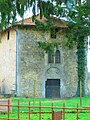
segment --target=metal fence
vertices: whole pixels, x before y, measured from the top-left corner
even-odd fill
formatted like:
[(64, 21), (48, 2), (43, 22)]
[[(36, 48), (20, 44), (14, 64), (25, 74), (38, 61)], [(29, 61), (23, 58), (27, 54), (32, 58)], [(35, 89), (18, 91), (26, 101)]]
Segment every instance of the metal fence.
[[(38, 105), (35, 105), (35, 103), (32, 104), (30, 101), (26, 104), (27, 103), (20, 104), (22, 103), (18, 100), (17, 104), (16, 105), (12, 105), (11, 101), (6, 99), (4, 103), (4, 99), (3, 102), (0, 102), (0, 120), (36, 120), (34, 119), (38, 120), (73, 120), (71, 119), (76, 120), (81, 120), (79, 119), (84, 120), (82, 119), (89, 120), (90, 118), (90, 107), (87, 107), (79, 108), (77, 103), (76, 105), (77, 106), (73, 108), (69, 107), (66, 107), (64, 103), (61, 107), (59, 106), (55, 107), (53, 103), (52, 104), (51, 106), (43, 106), (41, 102), (38, 103)], [(49, 114), (49, 117), (48, 118), (44, 117), (44, 115), (48, 116)], [(34, 115), (34, 118), (33, 117)]]

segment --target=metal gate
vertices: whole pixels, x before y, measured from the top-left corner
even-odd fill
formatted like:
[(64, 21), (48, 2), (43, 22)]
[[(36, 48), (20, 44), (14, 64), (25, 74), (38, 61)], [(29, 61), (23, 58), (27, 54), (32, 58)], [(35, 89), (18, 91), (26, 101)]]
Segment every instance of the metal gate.
[(47, 90), (45, 92), (46, 98), (60, 98), (60, 79), (47, 79), (45, 86), (45, 90)]

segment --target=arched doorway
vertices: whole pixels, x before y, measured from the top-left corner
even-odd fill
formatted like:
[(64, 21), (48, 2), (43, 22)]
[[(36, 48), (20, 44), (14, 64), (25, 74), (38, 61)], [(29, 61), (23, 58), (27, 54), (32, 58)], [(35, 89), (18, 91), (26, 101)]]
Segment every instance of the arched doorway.
[(47, 79), (47, 80), (45, 84), (45, 97), (48, 98), (60, 98), (60, 79)]

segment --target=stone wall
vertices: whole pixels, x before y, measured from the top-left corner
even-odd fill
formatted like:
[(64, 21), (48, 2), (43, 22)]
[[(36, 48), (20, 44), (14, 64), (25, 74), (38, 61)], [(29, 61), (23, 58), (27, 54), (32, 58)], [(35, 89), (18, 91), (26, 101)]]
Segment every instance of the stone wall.
[[(11, 94), (11, 90), (15, 88), (15, 82), (16, 76), (15, 78), (16, 72), (16, 66), (15, 68), (16, 64), (16, 34), (15, 30), (11, 30), (10, 28), (9, 32), (10, 30), (9, 34), (8, 31), (5, 31), (1, 33), (0, 40), (1, 40), (0, 47), (0, 93), (5, 94)], [(9, 40), (8, 37), (8, 33), (9, 35)]]
[[(77, 72), (77, 56), (76, 54), (77, 50), (75, 45), (73, 49), (69, 49), (69, 48), (65, 46), (67, 40), (65, 37), (65, 33), (61, 32), (63, 31), (59, 31), (58, 30), (56, 39), (51, 39), (50, 36), (50, 32), (40, 31), (33, 27), (32, 28), (28, 27), (25, 28), (21, 27), (23, 28), (18, 28), (18, 33), (16, 38), (16, 31), (13, 29), (9, 29), (10, 33), (8, 41), (8, 32), (7, 30), (1, 33), (0, 36), (0, 42), (1, 40), (0, 47), (0, 93), (9, 94), (10, 94), (13, 89), (17, 88), (17, 92), (16, 90), (18, 96), (31, 97), (46, 97), (46, 81), (49, 79), (59, 79), (60, 81), (60, 98), (65, 98), (72, 97), (76, 94), (77, 88), (78, 77)], [(54, 41), (59, 43), (58, 49), (60, 50), (60, 60), (61, 60), (60, 64), (49, 64), (48, 61), (48, 54), (38, 46), (38, 41), (46, 41), (50, 42)], [(16, 47), (17, 49), (17, 55), (16, 52)], [(17, 75), (16, 77), (16, 73), (17, 71)], [(17, 42), (16, 41), (17, 38)], [(17, 47), (16, 46), (17, 43)]]
[[(66, 47), (65, 46), (65, 42), (68, 40), (64, 37), (64, 33), (62, 32), (58, 32), (57, 35), (57, 39), (52, 39), (51, 40), (49, 31), (45, 32), (43, 31), (39, 31), (33, 28), (29, 29), (19, 29), (18, 36), (18, 58), (18, 64), (19, 66), (18, 71), (19, 69), (18, 78), (19, 79), (18, 86), (18, 96), (35, 97), (45, 97), (45, 83), (47, 80), (48, 79), (60, 79), (60, 97), (62, 98), (71, 97), (75, 95), (76, 94), (78, 77), (77, 76), (77, 60), (76, 51), (76, 47), (75, 47), (71, 50), (70, 50)], [(61, 55), (61, 63), (59, 64), (48, 64), (47, 57), (47, 53), (40, 48), (38, 46), (37, 42), (40, 41), (51, 41), (54, 40), (60, 42), (59, 48)]]

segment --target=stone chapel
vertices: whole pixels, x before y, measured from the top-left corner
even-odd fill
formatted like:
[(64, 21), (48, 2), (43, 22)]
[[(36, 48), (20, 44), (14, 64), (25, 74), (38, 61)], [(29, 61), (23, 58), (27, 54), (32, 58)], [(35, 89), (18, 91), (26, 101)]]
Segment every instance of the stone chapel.
[[(17, 24), (9, 27), (0, 33), (0, 93), (5, 94), (11, 94), (14, 90), (16, 95), (21, 97), (25, 97), (50, 98), (67, 98), (75, 96), (76, 94), (78, 83), (77, 62), (77, 56), (76, 51), (77, 53), (77, 48), (76, 44), (72, 49), (70, 49), (64, 44), (67, 42), (67, 38), (65, 36), (65, 32), (62, 32), (68, 27), (62, 22), (58, 24), (57, 25), (59, 29), (57, 32), (53, 32), (50, 30), (45, 31), (41, 31), (37, 29), (35, 23), (31, 21), (33, 20), (30, 18), (24, 20), (22, 25), (21, 21)], [(59, 43), (58, 47), (54, 49), (52, 54), (50, 50), (47, 54), (43, 49), (39, 47), (38, 42), (41, 42), (50, 42), (54, 41)]]

